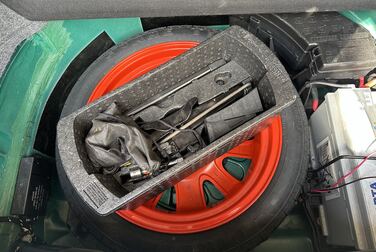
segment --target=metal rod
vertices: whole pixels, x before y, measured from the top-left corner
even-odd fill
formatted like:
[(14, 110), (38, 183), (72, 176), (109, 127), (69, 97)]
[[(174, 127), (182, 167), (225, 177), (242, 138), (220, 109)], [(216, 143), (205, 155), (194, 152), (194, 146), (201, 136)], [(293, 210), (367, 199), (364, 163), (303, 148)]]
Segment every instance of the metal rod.
[(202, 112), (192, 119), (185, 124), (180, 127), (178, 131), (173, 132), (169, 135), (162, 139), (160, 143), (164, 143), (170, 140), (181, 132), (180, 130), (182, 130), (186, 129), (198, 121), (217, 108), (222, 105), (241, 92), (247, 88), (251, 86), (251, 83), (247, 83), (225, 97), (213, 105), (213, 106)]
[(178, 85), (172, 89), (168, 91), (161, 96), (147, 103), (141, 105), (132, 110), (127, 113), (127, 116), (131, 116), (136, 114), (141, 111), (164, 99), (174, 93), (190, 84), (193, 81), (198, 79), (209, 73), (214, 70), (226, 64), (226, 61), (222, 60), (219, 60), (198, 72), (192, 77), (184, 82), (180, 85)]

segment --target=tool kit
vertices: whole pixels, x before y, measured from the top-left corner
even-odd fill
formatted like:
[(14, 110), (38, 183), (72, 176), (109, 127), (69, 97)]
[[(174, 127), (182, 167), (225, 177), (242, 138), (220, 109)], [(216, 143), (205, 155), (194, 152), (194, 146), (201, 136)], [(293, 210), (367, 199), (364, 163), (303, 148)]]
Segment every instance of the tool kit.
[(64, 118), (59, 122), (57, 139), (59, 155), (68, 178), (87, 204), (99, 214), (106, 215), (120, 208), (133, 208), (152, 198), (212, 160), (253, 136), (268, 125), (268, 119), (275, 116), (295, 101), (296, 95), (290, 80), (282, 65), (271, 57), (271, 53), (263, 44), (250, 39), (253, 35), (239, 27), (234, 26), (219, 33), (196, 47), (125, 86), (118, 89)]

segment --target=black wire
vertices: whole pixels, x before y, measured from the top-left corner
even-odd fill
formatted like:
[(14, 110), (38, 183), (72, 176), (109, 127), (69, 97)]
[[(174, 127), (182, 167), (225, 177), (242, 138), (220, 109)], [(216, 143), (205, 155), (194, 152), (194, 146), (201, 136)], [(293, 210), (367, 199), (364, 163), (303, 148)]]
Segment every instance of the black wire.
[(336, 187), (334, 187), (326, 189), (327, 188), (319, 189), (324, 191), (322, 192), (312, 192), (315, 193), (326, 193), (326, 191), (330, 191), (342, 188), (343, 187), (347, 186), (356, 182), (357, 182), (368, 179), (376, 179), (376, 176), (368, 176), (366, 177), (362, 177), (351, 181), (343, 184)]
[[(325, 169), (331, 165), (335, 163), (340, 160), (345, 159), (355, 160), (357, 159), (361, 160), (366, 158), (366, 156), (347, 155), (346, 155), (340, 155), (320, 167), (319, 168), (312, 171), (314, 173), (316, 173)], [(376, 157), (369, 157), (368, 160), (376, 160)]]

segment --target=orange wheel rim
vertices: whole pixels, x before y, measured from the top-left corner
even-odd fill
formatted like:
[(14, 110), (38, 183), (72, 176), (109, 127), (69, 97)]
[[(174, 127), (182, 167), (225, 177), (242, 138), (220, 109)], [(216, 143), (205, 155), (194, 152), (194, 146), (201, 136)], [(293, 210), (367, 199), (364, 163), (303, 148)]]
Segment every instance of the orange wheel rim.
[[(262, 131), (252, 139), (246, 141), (197, 171), (174, 186), (175, 191), (176, 211), (167, 211), (157, 207), (161, 199), (162, 194), (133, 210), (117, 210), (117, 214), (128, 221), (143, 228), (163, 233), (186, 234), (208, 230), (227, 223), (244, 212), (258, 199), (268, 186), (277, 168), (282, 147), (282, 125), (280, 117), (276, 117), (271, 120), (270, 126)], [(109, 92), (142, 75), (199, 44), (193, 41), (175, 41), (162, 43), (147, 47), (128, 56), (113, 67), (101, 80), (93, 91), (87, 103), (89, 103)], [(251, 164), (242, 180), (237, 179), (225, 169), (224, 164), (225, 158), (235, 158), (247, 160), (251, 160)], [(208, 206), (203, 185), (207, 180), (223, 195), (223, 199), (214, 205)]]

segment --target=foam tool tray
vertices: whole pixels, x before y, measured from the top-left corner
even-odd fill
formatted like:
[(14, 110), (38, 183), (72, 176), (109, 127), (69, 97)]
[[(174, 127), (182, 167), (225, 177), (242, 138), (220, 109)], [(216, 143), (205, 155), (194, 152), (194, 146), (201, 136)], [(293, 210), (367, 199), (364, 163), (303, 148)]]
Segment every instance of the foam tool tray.
[[(237, 26), (232, 26), (200, 44), (196, 47), (177, 57), (156, 69), (119, 88), (90, 104), (61, 119), (58, 124), (57, 137), (58, 156), (65, 171), (67, 177), (84, 202), (100, 215), (108, 215), (120, 208), (131, 209), (136, 207), (162, 192), (200, 168), (256, 134), (268, 125), (272, 117), (276, 116), (296, 101), (297, 95), (289, 77), (282, 65), (269, 49), (254, 36), (247, 31)], [(128, 191), (119, 185), (111, 175), (96, 174), (87, 155), (84, 140), (92, 125), (91, 120), (116, 100), (126, 111), (131, 111), (141, 106), (149, 100), (164, 94), (189, 77), (196, 75), (215, 63), (220, 61), (231, 62), (246, 71), (252, 84), (258, 91), (264, 111), (245, 123), (231, 131), (164, 172), (148, 180), (132, 190)]]

